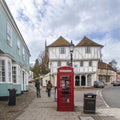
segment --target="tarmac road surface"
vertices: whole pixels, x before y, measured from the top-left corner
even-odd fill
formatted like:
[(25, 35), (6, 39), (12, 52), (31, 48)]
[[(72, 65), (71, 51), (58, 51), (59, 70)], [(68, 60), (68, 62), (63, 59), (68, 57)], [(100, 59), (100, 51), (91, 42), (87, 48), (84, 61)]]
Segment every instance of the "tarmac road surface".
[(103, 96), (104, 99), (109, 106), (113, 108), (120, 108), (120, 86), (108, 86), (110, 87), (106, 87), (105, 90), (104, 88), (102, 92)]

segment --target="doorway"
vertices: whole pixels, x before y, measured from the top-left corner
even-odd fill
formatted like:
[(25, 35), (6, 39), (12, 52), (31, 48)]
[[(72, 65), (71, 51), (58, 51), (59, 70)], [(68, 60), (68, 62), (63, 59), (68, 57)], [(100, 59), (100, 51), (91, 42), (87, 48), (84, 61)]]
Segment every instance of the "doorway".
[(80, 78), (81, 77), (77, 76), (75, 78), (75, 86), (80, 86)]
[(86, 80), (85, 75), (82, 75), (81, 78), (81, 86), (85, 86), (86, 84)]

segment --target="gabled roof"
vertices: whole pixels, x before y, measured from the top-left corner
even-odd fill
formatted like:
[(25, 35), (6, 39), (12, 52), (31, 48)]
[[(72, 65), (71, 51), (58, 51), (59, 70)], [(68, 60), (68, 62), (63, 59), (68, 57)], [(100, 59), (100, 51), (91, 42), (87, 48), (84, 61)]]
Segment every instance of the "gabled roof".
[(118, 72), (116, 73), (120, 75), (120, 72)]
[(96, 46), (103, 47), (103, 46), (91, 40), (85, 36), (76, 46)]
[(70, 46), (70, 43), (65, 39), (61, 36), (57, 39), (57, 40), (48, 46), (49, 47), (61, 47), (62, 46), (63, 47)]
[(117, 71), (113, 68), (108, 64), (102, 61), (99, 61), (98, 64), (98, 69), (104, 69), (108, 70)]
[(101, 61), (99, 61), (98, 64), (98, 69), (108, 69), (108, 64)]

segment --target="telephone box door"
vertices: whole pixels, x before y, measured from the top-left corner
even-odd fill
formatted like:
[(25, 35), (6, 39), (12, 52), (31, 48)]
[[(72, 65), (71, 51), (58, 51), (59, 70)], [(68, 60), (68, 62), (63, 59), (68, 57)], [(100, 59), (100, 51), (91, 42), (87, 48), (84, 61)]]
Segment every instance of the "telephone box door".
[(57, 79), (57, 88), (58, 86), (57, 93), (58, 93), (57, 96), (58, 100), (57, 98), (57, 110), (62, 111), (73, 111), (74, 109), (74, 76), (73, 69), (72, 67), (64, 66), (66, 67), (62, 67), (58, 68)]

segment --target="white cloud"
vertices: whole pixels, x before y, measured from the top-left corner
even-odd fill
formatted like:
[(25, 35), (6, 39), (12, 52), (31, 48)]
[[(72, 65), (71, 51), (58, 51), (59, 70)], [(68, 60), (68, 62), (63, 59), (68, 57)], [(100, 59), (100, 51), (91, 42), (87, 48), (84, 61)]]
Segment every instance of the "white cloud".
[[(89, 38), (95, 40), (95, 41), (104, 45), (103, 52), (103, 58), (107, 60), (107, 59), (111, 60), (109, 59), (115, 58), (120, 61), (119, 52), (119, 48), (120, 44), (119, 39), (120, 35), (113, 36), (113, 31), (115, 31), (119, 33), (120, 29), (120, 21), (119, 23), (120, 17), (120, 13), (119, 15), (120, 7), (120, 1), (118, 0), (99, 0), (101, 1), (95, 0), (17, 0), (13, 1), (9, 0), (6, 0), (7, 3), (12, 13), (21, 32), (30, 50), (32, 56), (31, 57), (31, 61), (34, 61), (38, 55), (43, 49), (44, 43), (46, 39), (48, 44), (49, 44), (55, 40), (61, 35), (70, 41), (72, 40), (76, 43), (80, 41), (83, 37), (84, 36), (89, 36)], [(34, 44), (35, 46), (32, 45)]]
[(120, 44), (120, 40), (114, 39), (108, 34), (105, 34), (107, 35), (103, 38), (99, 40), (99, 39), (94, 40), (96, 41), (100, 41), (98, 42), (104, 46), (102, 50), (102, 54), (103, 56), (102, 57), (104, 61), (108, 63), (109, 62), (114, 59), (117, 61), (117, 64), (120, 68), (120, 56), (119, 58), (120, 46), (119, 48)]

